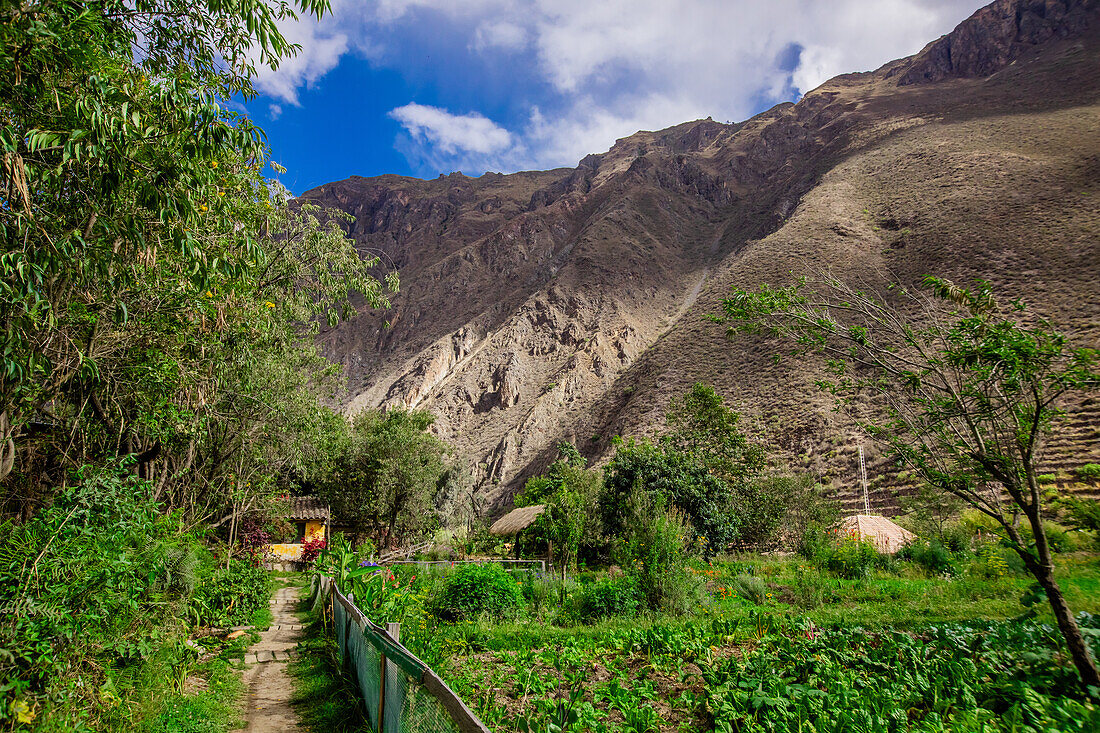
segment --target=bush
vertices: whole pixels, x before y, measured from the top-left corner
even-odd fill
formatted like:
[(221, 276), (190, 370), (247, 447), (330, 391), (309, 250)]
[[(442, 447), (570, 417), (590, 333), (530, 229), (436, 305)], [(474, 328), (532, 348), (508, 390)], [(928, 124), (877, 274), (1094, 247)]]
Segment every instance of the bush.
[(932, 575), (954, 576), (958, 574), (958, 570), (951, 552), (942, 544), (935, 540), (929, 542), (917, 540), (905, 547), (897, 554), (898, 559), (910, 561), (919, 566)]
[(690, 531), (682, 513), (675, 509), (666, 510), (661, 500), (654, 501), (642, 492), (636, 491), (628, 499), (627, 536), (616, 550), (616, 560), (626, 574), (634, 579), (648, 608), (673, 613), (686, 613), (693, 607), (700, 595), (700, 584), (687, 571), (685, 561), (686, 552), (685, 539)]
[(1074, 472), (1078, 479), (1084, 481), (1100, 481), (1100, 464), (1094, 463), (1090, 463), (1076, 468)]
[(270, 594), (270, 575), (265, 569), (242, 559), (233, 558), (227, 567), (220, 563), (207, 562), (200, 573), (189, 607), (189, 615), (197, 626), (228, 627), (247, 624), (258, 610), (267, 605)]
[(432, 605), (432, 613), (444, 621), (471, 620), (484, 614), (497, 618), (513, 613), (522, 606), (523, 598), (519, 584), (498, 564), (467, 564), (460, 566), (451, 574), (446, 577), (440, 590)]
[(796, 550), (803, 558), (817, 564), (831, 552), (833, 545), (824, 526), (812, 524), (805, 528), (799, 537), (796, 544)]
[(178, 615), (192, 584), (196, 561), (194, 536), (183, 533), (177, 517), (159, 515), (149, 484), (134, 477), (126, 464), (101, 469), (83, 467), (76, 475), (77, 483), (59, 494), (53, 504), (27, 523), (0, 523), (0, 604), (8, 610), (0, 620), (0, 726), (8, 730), (13, 724), (9, 717), (16, 710), (35, 712), (59, 729), (95, 729), (97, 717), (104, 712), (98, 690), (120, 669), (136, 670), (171, 647), (182, 630)]
[(845, 579), (853, 580), (867, 577), (873, 568), (884, 564), (883, 557), (871, 542), (860, 541), (851, 537), (847, 537), (828, 552), (824, 558), (819, 558), (825, 569)]
[(579, 616), (582, 621), (588, 622), (611, 617), (627, 617), (635, 614), (639, 605), (639, 593), (636, 580), (628, 576), (603, 578), (583, 588), (579, 604)]
[(763, 604), (769, 591), (763, 579), (751, 575), (739, 574), (732, 579), (729, 585), (729, 590), (743, 598), (757, 605)]

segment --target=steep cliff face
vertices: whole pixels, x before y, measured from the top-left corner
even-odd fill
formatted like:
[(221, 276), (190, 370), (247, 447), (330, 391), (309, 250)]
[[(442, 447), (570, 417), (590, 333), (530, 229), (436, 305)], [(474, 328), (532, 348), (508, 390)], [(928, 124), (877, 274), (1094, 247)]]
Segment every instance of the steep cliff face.
[[(329, 183), (302, 196), (354, 215), (349, 231), (363, 249), (381, 253), (401, 268), (403, 290), (388, 313), (367, 312), (319, 337), (327, 355), (345, 365), (349, 380), (348, 410), (395, 405), (427, 408), (438, 416), (437, 431), (472, 461), (484, 492), (500, 502), (552, 457), (557, 441), (571, 440), (594, 460), (606, 456), (612, 435), (646, 435), (659, 426), (669, 399), (700, 379), (715, 384), (781, 449), (777, 457), (831, 478), (843, 496), (855, 485), (855, 432), (812, 385), (817, 365), (809, 362), (771, 363), (775, 345), (753, 339), (726, 340), (721, 328), (704, 321), (731, 287), (785, 281), (794, 273), (828, 268), (842, 277), (875, 281), (889, 274), (912, 283), (928, 271), (959, 279), (981, 275), (1012, 295), (1022, 295), (1081, 339), (1096, 345), (1100, 329), (1100, 117), (1100, 13), (1096, 0), (999, 0), (917, 55), (873, 72), (840, 76), (803, 97), (734, 126), (705, 120), (623, 138), (604, 154), (587, 156), (573, 169), (468, 178), (457, 173), (431, 181), (388, 176)], [(1052, 454), (1052, 465), (1066, 467), (1100, 457), (1100, 436), (1091, 426), (1100, 406), (1072, 405), (1072, 426)], [(891, 489), (907, 485), (879, 456), (871, 455), (877, 502), (886, 509), (893, 503)]]

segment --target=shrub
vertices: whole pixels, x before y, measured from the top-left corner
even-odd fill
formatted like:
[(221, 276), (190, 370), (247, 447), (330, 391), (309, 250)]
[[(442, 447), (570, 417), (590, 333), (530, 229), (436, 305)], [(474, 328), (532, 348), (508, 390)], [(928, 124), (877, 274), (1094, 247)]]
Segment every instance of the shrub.
[(796, 550), (803, 558), (820, 565), (818, 561), (827, 556), (832, 549), (832, 544), (824, 526), (813, 524), (806, 527), (798, 538), (796, 545)]
[(935, 540), (928, 542), (918, 540), (904, 547), (897, 555), (898, 559), (911, 561), (932, 575), (939, 575), (954, 576), (958, 574), (958, 569), (955, 564), (952, 554), (944, 545)]
[(685, 564), (685, 540), (690, 530), (682, 513), (675, 509), (666, 510), (661, 500), (654, 501), (643, 492), (636, 491), (629, 498), (626, 525), (626, 537), (616, 551), (616, 559), (626, 574), (634, 579), (648, 608), (674, 613), (685, 613), (691, 609), (700, 594), (700, 584), (687, 572)]
[(1057, 482), (1057, 478), (1056, 474), (1041, 474), (1036, 477), (1038, 483), (1045, 485), (1054, 484)]
[(498, 564), (466, 564), (458, 567), (453, 573), (446, 577), (440, 590), (432, 605), (432, 613), (444, 621), (452, 621), (473, 619), (484, 614), (498, 618), (514, 612), (523, 604), (523, 597), (518, 583)]
[(743, 598), (757, 605), (763, 604), (768, 592), (768, 588), (763, 579), (751, 575), (739, 574), (732, 579), (729, 585), (729, 590)]
[(270, 593), (270, 575), (266, 570), (247, 561), (233, 558), (227, 567), (222, 564), (205, 563), (199, 575), (189, 608), (189, 616), (198, 626), (227, 627), (246, 624), (259, 609), (267, 605)]
[(582, 589), (579, 607), (579, 616), (582, 621), (589, 622), (603, 618), (631, 616), (635, 614), (639, 605), (639, 593), (636, 580), (628, 576), (602, 578)]
[(113, 668), (139, 668), (175, 644), (174, 636), (182, 632), (178, 613), (193, 583), (196, 561), (194, 536), (184, 533), (177, 517), (159, 515), (149, 483), (136, 479), (125, 463), (100, 470), (84, 466), (76, 475), (76, 484), (60, 492), (52, 505), (26, 523), (0, 522), (0, 605), (9, 610), (0, 619), (0, 727), (10, 729), (13, 710), (36, 710), (58, 730), (95, 729), (96, 716), (103, 713), (99, 691)]
[(882, 557), (873, 544), (866, 541), (861, 541), (851, 537), (846, 537), (822, 559), (825, 569), (845, 579), (853, 580), (867, 577), (873, 568), (883, 563)]
[(308, 538), (303, 544), (301, 556), (301, 561), (307, 563), (312, 563), (327, 546), (326, 540), (322, 537)]
[(1100, 464), (1094, 463), (1090, 463), (1076, 468), (1074, 472), (1078, 479), (1085, 481), (1100, 481)]

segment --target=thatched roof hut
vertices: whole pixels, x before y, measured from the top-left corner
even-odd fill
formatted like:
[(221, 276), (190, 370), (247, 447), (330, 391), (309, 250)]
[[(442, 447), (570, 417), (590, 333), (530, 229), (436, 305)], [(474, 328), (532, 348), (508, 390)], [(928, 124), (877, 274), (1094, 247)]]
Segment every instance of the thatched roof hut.
[(870, 515), (855, 515), (843, 519), (840, 524), (841, 530), (851, 533), (859, 539), (872, 542), (880, 552), (891, 554), (895, 553), (914, 539), (915, 535), (885, 517)]
[(532, 524), (546, 509), (546, 505), (539, 504), (514, 509), (493, 523), (489, 530), (491, 535), (502, 536), (514, 535)]

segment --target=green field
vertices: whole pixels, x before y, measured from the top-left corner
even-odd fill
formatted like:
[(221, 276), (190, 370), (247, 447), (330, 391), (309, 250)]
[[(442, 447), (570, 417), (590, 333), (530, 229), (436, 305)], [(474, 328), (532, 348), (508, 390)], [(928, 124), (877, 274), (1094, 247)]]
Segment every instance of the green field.
[[(436, 668), (491, 729), (501, 731), (783, 731), (912, 730), (916, 731), (1099, 730), (1100, 711), (1083, 690), (1044, 604), (1022, 605), (1031, 580), (1009, 566), (1000, 577), (989, 577), (981, 559), (960, 560), (957, 576), (933, 576), (912, 563), (897, 561), (861, 580), (844, 580), (798, 559), (754, 556), (690, 563), (699, 596), (695, 611), (681, 616), (647, 612), (585, 620), (586, 596), (607, 579), (606, 572), (581, 573), (566, 582), (513, 576), (524, 602), (506, 611), (450, 624), (438, 619), (441, 590), (456, 569), (434, 570), (403, 566), (385, 577), (385, 613), (402, 619), (403, 641)], [(1096, 647), (1100, 627), (1100, 557), (1079, 553), (1060, 557), (1060, 582)]]

